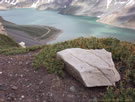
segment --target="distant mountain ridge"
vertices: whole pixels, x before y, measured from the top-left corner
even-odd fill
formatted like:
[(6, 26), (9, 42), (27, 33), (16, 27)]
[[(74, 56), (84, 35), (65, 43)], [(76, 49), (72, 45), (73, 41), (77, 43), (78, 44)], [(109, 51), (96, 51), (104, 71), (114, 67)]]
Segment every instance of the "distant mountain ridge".
[(45, 8), (44, 9), (48, 7), (49, 8), (55, 9), (60, 8), (62, 8), (68, 4), (70, 4), (72, 0), (0, 0), (0, 6), (6, 7), (5, 6), (8, 8), (16, 8), (25, 7), (34, 8), (38, 8), (42, 7), (42, 9), (44, 5)]
[(63, 14), (79, 15), (86, 16), (95, 16), (101, 18), (97, 21), (105, 23), (110, 24), (121, 26), (124, 26), (134, 28), (135, 26), (135, 20), (134, 22), (135, 16), (135, 0), (0, 0), (0, 9), (17, 8), (26, 8), (24, 7), (31, 8), (36, 8), (40, 10), (44, 10), (49, 9), (54, 10), (58, 10)]

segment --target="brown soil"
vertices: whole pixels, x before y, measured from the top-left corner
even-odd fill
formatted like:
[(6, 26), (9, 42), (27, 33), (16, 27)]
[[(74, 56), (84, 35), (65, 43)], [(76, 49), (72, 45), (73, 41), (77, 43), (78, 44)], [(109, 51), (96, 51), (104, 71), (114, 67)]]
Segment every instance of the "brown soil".
[(65, 75), (62, 77), (53, 74), (49, 74), (44, 67), (38, 70), (34, 70), (32, 67), (32, 62), (36, 53), (37, 52), (31, 52), (27, 54), (25, 54), (8, 56), (2, 55), (0, 55), (0, 102), (93, 102), (93, 101), (102, 97), (104, 90), (105, 92), (105, 87), (90, 88), (86, 88), (81, 84), (65, 72)]

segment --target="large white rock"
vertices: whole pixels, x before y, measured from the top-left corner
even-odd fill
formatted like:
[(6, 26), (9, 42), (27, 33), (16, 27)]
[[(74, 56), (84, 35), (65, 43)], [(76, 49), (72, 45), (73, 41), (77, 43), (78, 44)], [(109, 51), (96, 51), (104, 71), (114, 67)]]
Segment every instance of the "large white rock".
[(111, 86), (116, 84), (114, 83), (120, 80), (120, 76), (116, 69), (112, 59), (112, 54), (104, 49), (98, 50), (89, 50), (78, 48), (72, 48), (70, 49), (66, 49), (57, 53), (57, 57), (63, 60), (66, 66), (66, 70), (74, 77), (81, 82), (87, 87), (105, 86)]
[(20, 42), (19, 44), (22, 48), (26, 48), (25, 43), (26, 42)]

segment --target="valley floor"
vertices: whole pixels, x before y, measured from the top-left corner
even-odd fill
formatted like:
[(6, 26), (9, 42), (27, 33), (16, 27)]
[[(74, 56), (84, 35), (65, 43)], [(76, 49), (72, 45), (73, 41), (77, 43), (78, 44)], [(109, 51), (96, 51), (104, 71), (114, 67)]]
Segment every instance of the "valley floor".
[(6, 56), (1, 54), (0, 57), (0, 102), (90, 102), (96, 100), (96, 99), (101, 97), (105, 91), (105, 87), (95, 88), (86, 88), (77, 81), (72, 78), (71, 76), (64, 72), (64, 77), (60, 77), (54, 74), (49, 74), (44, 67), (38, 70), (34, 70), (32, 66), (33, 58), (34, 60), (34, 55), (38, 53), (38, 51), (34, 51), (36, 52), (31, 52), (27, 54), (13, 55)]

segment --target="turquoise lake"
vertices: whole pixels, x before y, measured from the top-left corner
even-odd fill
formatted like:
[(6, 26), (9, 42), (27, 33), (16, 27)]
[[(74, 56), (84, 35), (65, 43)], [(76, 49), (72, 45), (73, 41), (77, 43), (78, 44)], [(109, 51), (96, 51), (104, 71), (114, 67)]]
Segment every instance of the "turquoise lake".
[(97, 18), (95, 17), (76, 16), (66, 15), (59, 14), (57, 11), (39, 11), (35, 9), (33, 9), (27, 8), (29, 9), (24, 8), (22, 9), (13, 9), (6, 11), (0, 11), (0, 16), (4, 16), (2, 17), (7, 20), (17, 24), (28, 25), (41, 25), (52, 26), (56, 28), (60, 29), (63, 31), (58, 37), (56, 40), (51, 42), (51, 43), (56, 42), (68, 40), (73, 39), (79, 37), (88, 37), (92, 36), (99, 37), (113, 37), (117, 38), (121, 40), (127, 41), (131, 41), (131, 42), (135, 40), (135, 30), (131, 29), (123, 28), (116, 27), (96, 22)]

